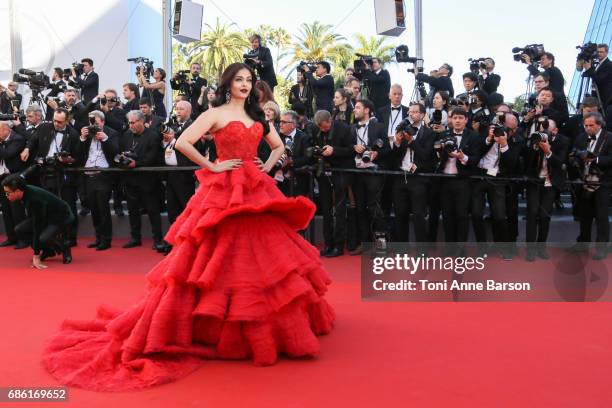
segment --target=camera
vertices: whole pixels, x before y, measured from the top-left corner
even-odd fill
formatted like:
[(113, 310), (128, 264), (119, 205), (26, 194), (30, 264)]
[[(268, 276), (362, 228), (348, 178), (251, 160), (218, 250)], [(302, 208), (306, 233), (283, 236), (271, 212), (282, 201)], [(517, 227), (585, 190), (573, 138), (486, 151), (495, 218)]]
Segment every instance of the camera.
[(507, 132), (508, 131), (507, 127), (502, 124), (504, 123), (495, 123), (491, 125), (490, 125), (493, 129), (493, 133), (495, 137), (504, 136)]
[(279, 170), (280, 169), (284, 167), (286, 162), (292, 157), (293, 153), (293, 140), (289, 139), (286, 143), (284, 152), (274, 166), (273, 171)]
[(109, 102), (119, 103), (119, 98), (115, 96), (116, 97), (106, 98), (105, 96), (100, 98), (100, 103), (101, 105), (105, 105)]
[[(399, 45), (395, 50), (396, 63), (411, 63), (416, 64), (419, 59), (415, 57), (410, 57), (409, 54), (409, 50), (408, 46), (404, 45)], [(422, 67), (420, 71), (421, 73), (422, 71)]]
[(22, 122), (23, 123), (25, 123), (26, 119), (25, 112), (22, 110), (19, 111), (14, 113), (2, 114), (0, 114), (0, 121), (9, 121), (18, 120)]
[(449, 106), (457, 107), (458, 106), (465, 106), (467, 107), (470, 103), (468, 98), (466, 95), (462, 95), (457, 98), (451, 98), (449, 101)]
[(490, 115), (487, 114), (484, 109), (480, 109), (476, 114), (475, 113), (472, 119), (472, 122), (476, 122), (480, 124), (480, 128), (487, 127), (491, 125), (492, 121)]
[(430, 126), (441, 125), (443, 116), (442, 115), (442, 111), (438, 109), (435, 109), (432, 114), (431, 120), (430, 122)]
[(135, 152), (131, 151), (125, 151), (116, 155), (113, 160), (117, 165), (119, 167), (124, 168), (128, 168), (132, 160), (136, 160), (137, 159), (137, 155)]
[(315, 146), (308, 147), (305, 151), (305, 156), (308, 158), (319, 159), (323, 158), (323, 148), (320, 146), (315, 145)]
[(535, 132), (529, 135), (529, 141), (531, 145), (535, 145), (541, 142), (545, 142), (548, 141), (548, 134), (545, 132)]
[(384, 147), (384, 141), (381, 139), (377, 139), (372, 147), (367, 150), (364, 151), (360, 156), (364, 164), (365, 163), (370, 163), (372, 160), (372, 153), (377, 151)]
[(163, 133), (168, 133), (171, 131), (173, 131), (173, 127), (178, 123), (176, 114), (172, 114), (167, 120), (160, 125), (160, 133), (165, 134)]
[(369, 55), (365, 55), (357, 53), (355, 55), (359, 58), (353, 62), (354, 74), (357, 79), (362, 79), (366, 71), (369, 71), (371, 68), (373, 57)]
[(576, 61), (576, 70), (581, 71), (583, 70), (585, 62), (590, 62), (598, 59), (597, 50), (597, 44), (593, 42), (588, 42), (587, 44), (575, 46), (577, 47), (575, 48), (580, 50), (577, 56)]
[(316, 66), (315, 64), (304, 61), (300, 61), (297, 67), (296, 66), (296, 70), (303, 73), (305, 72), (304, 67), (307, 66), (310, 72), (314, 72), (316, 70)]
[(61, 165), (66, 164), (60, 161), (60, 159), (66, 160), (70, 157), (70, 153), (66, 151), (62, 150), (57, 152), (51, 157), (36, 157), (33, 162), (39, 167), (57, 167)]
[(137, 64), (135, 72), (137, 76), (142, 73), (147, 80), (150, 79), (153, 74), (154, 70), (154, 62), (144, 57), (135, 57), (133, 58), (128, 58), (127, 61), (129, 62), (133, 62)]
[(95, 117), (91, 116), (89, 118), (89, 125), (87, 129), (87, 137), (91, 138), (95, 137), (97, 133), (102, 131), (102, 129), (96, 124)]
[(257, 65), (255, 61), (257, 59), (259, 59), (259, 48), (256, 50), (251, 50), (243, 55), (244, 63), (252, 69), (255, 69)]
[(469, 64), (469, 68), (472, 73), (478, 74), (479, 70), (482, 69), (487, 69), (486, 62), (485, 63), (486, 58), (469, 58), (468, 60)]
[(537, 117), (536, 122), (536, 130), (539, 131), (548, 131), (549, 126), (548, 117), (543, 115), (541, 115)]
[(417, 133), (418, 129), (417, 128), (413, 126), (408, 117), (406, 117), (397, 125), (395, 131), (398, 132), (402, 132), (407, 133), (413, 136)]
[(459, 150), (455, 137), (451, 136), (445, 136), (438, 140), (434, 145), (434, 149), (438, 150), (442, 150), (448, 154)]
[(525, 54), (530, 57), (532, 63), (537, 62), (545, 52), (544, 46), (541, 44), (530, 44), (523, 47), (514, 47), (512, 50), (513, 55), (513, 59), (518, 62), (522, 62), (525, 63), (522, 58), (522, 54)]
[(18, 73), (13, 74), (13, 81), (26, 84), (34, 91), (40, 91), (47, 88), (50, 83), (49, 77), (42, 72), (38, 72), (23, 68), (18, 70)]

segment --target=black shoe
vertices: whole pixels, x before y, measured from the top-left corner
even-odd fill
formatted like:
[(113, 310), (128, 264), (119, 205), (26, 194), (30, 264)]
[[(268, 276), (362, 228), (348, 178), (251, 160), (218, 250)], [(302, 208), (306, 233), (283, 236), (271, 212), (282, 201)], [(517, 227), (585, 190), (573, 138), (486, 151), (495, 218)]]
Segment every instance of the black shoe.
[(570, 247), (569, 251), (576, 253), (577, 252), (584, 252), (588, 251), (588, 244), (584, 242), (578, 242), (571, 247)]
[(87, 248), (97, 248), (101, 243), (100, 241), (96, 240), (96, 241), (87, 245)]
[(101, 243), (96, 247), (96, 251), (101, 251), (106, 250), (111, 248), (111, 246), (110, 242), (104, 242), (106, 243)]
[(355, 249), (351, 250), (349, 250), (349, 255), (354, 256), (360, 255), (362, 254), (364, 250), (362, 245), (358, 245)]
[(67, 247), (63, 250), (62, 255), (62, 263), (65, 264), (69, 264), (72, 262), (72, 258), (71, 251), (70, 247)]
[(122, 248), (126, 248), (126, 249), (142, 246), (142, 244), (141, 240), (134, 239), (130, 239), (127, 243), (122, 246)]
[(592, 259), (595, 260), (601, 260), (606, 259), (607, 255), (606, 251), (604, 250), (597, 250), (595, 254), (593, 255)]
[(23, 241), (19, 241), (15, 246), (14, 249), (19, 250), (27, 248), (29, 248), (29, 244)]
[(166, 247), (166, 243), (163, 241), (155, 241), (152, 246), (152, 249), (158, 252), (162, 253), (164, 252)]
[(338, 257), (343, 255), (343, 250), (338, 248), (332, 248), (331, 250), (324, 255), (323, 256), (331, 258), (334, 257)]
[(115, 210), (114, 211), (116, 216), (121, 217), (125, 216), (125, 214), (123, 210), (124, 209), (119, 208), (115, 208)]
[(47, 259), (51, 258), (57, 255), (56, 252), (50, 249), (44, 249), (41, 254), (40, 256), (40, 260), (43, 261)]
[(320, 256), (327, 256), (327, 254), (334, 248), (330, 247), (324, 247), (324, 248), (320, 250)]
[(532, 251), (528, 251), (526, 255), (526, 261), (531, 262), (535, 261), (535, 253)]
[(541, 248), (537, 250), (537, 256), (542, 259), (546, 260), (550, 259), (550, 257), (546, 249), (545, 248)]
[(69, 247), (76, 247), (77, 245), (77, 240), (75, 239), (67, 239), (64, 244)]
[(6, 240), (0, 243), (0, 247), (7, 247), (12, 246), (17, 244), (17, 242), (15, 241), (10, 240)]

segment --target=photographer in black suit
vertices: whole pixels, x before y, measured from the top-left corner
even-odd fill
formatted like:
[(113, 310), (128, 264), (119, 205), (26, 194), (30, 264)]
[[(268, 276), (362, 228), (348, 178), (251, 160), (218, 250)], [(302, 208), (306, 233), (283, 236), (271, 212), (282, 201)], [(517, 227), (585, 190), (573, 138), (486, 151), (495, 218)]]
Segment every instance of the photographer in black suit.
[(352, 158), (354, 153), (349, 126), (341, 122), (332, 122), (330, 112), (325, 109), (315, 112), (314, 121), (317, 127), (312, 138), (312, 147), (307, 155), (314, 156), (317, 170), (315, 174), (319, 187), (319, 197), (323, 221), (323, 232), (325, 245), (320, 254), (326, 257), (334, 257), (342, 255), (346, 238), (346, 199), (350, 176), (346, 173), (340, 172), (331, 172), (330, 168), (354, 168), (355, 164)]
[(471, 183), (468, 177), (474, 175), (479, 161), (483, 142), (477, 133), (466, 128), (468, 120), (468, 114), (464, 109), (456, 108), (451, 112), (449, 130), (442, 134), (435, 144), (440, 160), (438, 172), (449, 175), (454, 175), (454, 177), (440, 179), (440, 189), (443, 224), (445, 239), (448, 244), (446, 252), (450, 256), (463, 254), (463, 244), (468, 240), (469, 224), (468, 216), (471, 193)]
[[(163, 242), (161, 223), (161, 211), (158, 187), (159, 179), (150, 173), (140, 172), (127, 172), (124, 177), (129, 215), (131, 239), (122, 248), (132, 248), (142, 245), (141, 234), (141, 208), (145, 209), (151, 225), (154, 243), (153, 249), (161, 252), (166, 248)], [(139, 167), (148, 167), (157, 165), (159, 161), (162, 141), (161, 135), (146, 127), (144, 114), (138, 110), (134, 110), (127, 113), (129, 131), (125, 132), (120, 142), (120, 150), (126, 157), (125, 169), (133, 169)], [(125, 155), (127, 151), (132, 157)]]
[(584, 118), (585, 132), (577, 137), (572, 155), (583, 175), (585, 183), (583, 190), (579, 196), (580, 204), (580, 234), (577, 240), (579, 242), (572, 248), (576, 251), (583, 251), (588, 250), (587, 243), (591, 242), (591, 230), (593, 219), (595, 219), (596, 229), (596, 252), (592, 259), (599, 260), (607, 258), (607, 244), (609, 240), (609, 226), (608, 209), (612, 178), (612, 133), (602, 129), (605, 123), (600, 113), (588, 113)]
[(99, 102), (99, 110), (103, 112), (105, 116), (105, 125), (119, 133), (123, 132), (125, 121), (125, 110), (121, 108), (119, 99), (117, 93), (114, 89), (107, 89), (93, 101)]
[(123, 86), (123, 95), (126, 100), (123, 106), (123, 110), (127, 113), (133, 110), (139, 110), (139, 104), (140, 94), (139, 89), (137, 85), (133, 83), (125, 83)]
[(597, 65), (593, 65), (593, 61), (586, 61), (584, 64), (585, 71), (581, 76), (593, 78), (602, 107), (602, 111), (608, 116), (607, 108), (612, 104), (612, 63), (608, 57), (608, 50), (609, 48), (607, 44), (598, 44), (597, 49), (597, 53), (599, 62)]
[[(434, 171), (437, 163), (437, 156), (434, 150), (435, 133), (423, 123), (426, 113), (425, 105), (418, 103), (412, 103), (409, 108), (409, 124), (401, 121), (402, 130), (396, 131), (393, 142), (392, 159), (392, 170), (400, 170), (409, 174), (430, 173)], [(396, 239), (400, 242), (409, 242), (409, 222), (411, 211), (415, 232), (415, 241), (419, 243), (427, 242), (427, 226), (425, 218), (427, 213), (428, 178), (398, 175), (393, 177), (393, 188), (392, 192), (396, 221)], [(425, 248), (419, 247), (419, 253), (424, 252)]]
[(438, 70), (433, 72), (433, 75), (427, 75), (423, 73), (418, 73), (415, 80), (427, 83), (432, 87), (427, 97), (427, 105), (431, 107), (431, 102), (435, 94), (440, 91), (447, 91), (450, 97), (454, 97), (454, 91), (452, 81), (450, 77), (452, 76), (453, 70), (452, 66), (445, 62)]
[[(43, 121), (43, 112), (41, 107), (37, 105), (30, 105), (25, 109), (26, 117), (26, 124), (13, 122), (14, 127), (14, 131), (22, 135), (26, 141), (26, 145), (20, 154), (21, 160), (28, 165), (34, 164), (33, 163), (34, 156), (29, 155), (29, 150), (27, 149), (27, 145), (31, 138), (35, 138), (39, 128)], [(30, 184), (38, 184), (34, 173), (28, 177)]]
[[(373, 103), (366, 99), (359, 99), (353, 111), (356, 123), (351, 126), (351, 139), (356, 156), (354, 157), (355, 165), (358, 169), (366, 170), (371, 173), (355, 173), (352, 178), (352, 190), (354, 194), (357, 214), (357, 223), (360, 243), (376, 241), (382, 239), (386, 241), (386, 229), (384, 215), (381, 205), (381, 195), (384, 184), (385, 175), (375, 174), (375, 170), (388, 168), (391, 151), (386, 130), (384, 126), (371, 117), (374, 109)], [(351, 253), (351, 255), (358, 255), (364, 250), (359, 244)]]
[[(550, 87), (553, 91), (564, 95), (564, 86), (565, 82), (562, 72), (554, 65), (555, 61), (555, 58), (553, 54), (549, 52), (545, 52), (541, 57), (538, 63), (544, 70), (548, 74), (549, 78)], [(536, 66), (532, 62), (530, 57), (526, 54), (522, 54), (523, 61), (527, 64), (527, 68), (530, 74), (534, 77), (540, 72)]]
[(309, 195), (309, 179), (306, 173), (297, 173), (293, 170), (298, 169), (306, 165), (312, 164), (310, 159), (306, 157), (306, 150), (311, 144), (310, 136), (297, 128), (298, 116), (296, 112), (290, 110), (285, 112), (281, 115), (280, 122), (280, 130), (279, 135), (287, 149), (292, 153), (287, 155), (281, 167), (274, 172), (273, 176), (277, 181), (277, 186), (286, 196)]
[(368, 82), (369, 93), (368, 97), (372, 102), (374, 106), (374, 112), (376, 112), (383, 107), (388, 104), (388, 100), (391, 84), (390, 75), (387, 70), (383, 69), (381, 60), (378, 58), (372, 58), (372, 66), (367, 69), (364, 74), (364, 80)]
[[(73, 172), (65, 172), (63, 168), (76, 167), (76, 149), (79, 142), (79, 136), (75, 129), (69, 126), (69, 112), (63, 108), (59, 108), (54, 112), (53, 123), (44, 123), (40, 125), (35, 137), (28, 140), (25, 156), (33, 156), (35, 162), (41, 164), (39, 171), (41, 187), (57, 195), (67, 202), (74, 215), (78, 212), (76, 210), (78, 179), (77, 174)], [(69, 246), (76, 246), (78, 225), (78, 218), (74, 217), (73, 222), (66, 234)]]
[(540, 179), (541, 183), (531, 182), (527, 184), (527, 220), (526, 225), (527, 261), (534, 261), (536, 255), (543, 259), (550, 259), (545, 247), (548, 235), (554, 200), (558, 192), (563, 188), (567, 176), (562, 165), (566, 161), (569, 148), (569, 139), (559, 133), (556, 123), (551, 119), (547, 119), (547, 129), (541, 123), (536, 127), (536, 131), (530, 136), (527, 142), (525, 166), (527, 176)]
[[(192, 106), (192, 119), (195, 119), (200, 112), (197, 108), (198, 104), (198, 100), (201, 94), (202, 87), (206, 87), (208, 83), (206, 79), (200, 77), (201, 69), (201, 65), (194, 61), (190, 66), (190, 72), (191, 78), (181, 73), (175, 73), (170, 81), (171, 89), (175, 90), (179, 90), (179, 94), (184, 94)], [(125, 108), (127, 112), (129, 109)]]
[(329, 63), (325, 61), (316, 62), (316, 70), (315, 72), (318, 78), (315, 78), (307, 65), (303, 65), (304, 74), (313, 90), (315, 101), (316, 111), (325, 110), (331, 113), (333, 107), (334, 85), (334, 81), (332, 75), (330, 74), (331, 68)]
[(76, 87), (80, 88), (83, 101), (88, 104), (99, 92), (99, 79), (98, 74), (94, 71), (93, 60), (89, 58), (85, 58), (80, 61), (83, 65), (83, 73), (78, 76), (74, 68), (72, 68), (72, 80), (76, 83)]
[(397, 84), (393, 84), (390, 89), (388, 96), (388, 101), (387, 105), (379, 109), (376, 113), (376, 117), (386, 130), (388, 137), (387, 139), (391, 148), (392, 148), (396, 133), (396, 128), (399, 123), (409, 115), (409, 108), (401, 103), (403, 95), (403, 91), (401, 85)]
[[(20, 153), (25, 148), (26, 140), (24, 136), (12, 131), (7, 122), (0, 122), (0, 182), (5, 178), (12, 174), (17, 174), (24, 170), (25, 166), (24, 162), (20, 159)], [(24, 237), (19, 237), (15, 231), (15, 226), (24, 221), (26, 217), (25, 210), (22, 203), (18, 201), (12, 202), (3, 194), (0, 198), (0, 205), (4, 222), (7, 239), (0, 243), (0, 247), (14, 246), (18, 249), (29, 247), (24, 241)]]
[(492, 73), (495, 67), (495, 63), (493, 59), (489, 57), (490, 58), (485, 58), (485, 68), (480, 67), (479, 70), (478, 80), (479, 88), (483, 90), (488, 94), (496, 93), (500, 83), (501, 78), (498, 74)]
[(248, 54), (254, 56), (254, 58), (248, 58), (247, 61), (251, 62), (257, 72), (259, 79), (265, 81), (270, 87), (272, 91), (277, 84), (276, 76), (273, 65), (273, 61), (270, 49), (261, 44), (261, 36), (257, 34), (253, 34), (249, 39), (252, 49)]
[[(105, 169), (111, 167), (115, 156), (119, 151), (119, 138), (117, 132), (105, 125), (105, 116), (103, 112), (95, 110), (89, 113), (90, 125), (81, 129), (79, 141), (76, 151), (77, 161), (81, 167)], [(113, 179), (110, 173), (94, 170), (90, 170), (83, 173), (85, 183), (87, 200), (90, 206), (93, 225), (95, 230), (96, 240), (87, 246), (100, 251), (111, 248), (112, 234), (112, 222), (110, 208), (110, 201), (113, 184)]]

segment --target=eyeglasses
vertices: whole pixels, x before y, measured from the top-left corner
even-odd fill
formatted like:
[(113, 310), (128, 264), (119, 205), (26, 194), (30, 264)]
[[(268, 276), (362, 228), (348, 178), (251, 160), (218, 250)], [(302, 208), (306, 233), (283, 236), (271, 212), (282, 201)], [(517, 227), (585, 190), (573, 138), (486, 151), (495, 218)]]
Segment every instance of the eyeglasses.
[(280, 120), (280, 124), (291, 124), (294, 122), (292, 121), (288, 121)]
[(128, 124), (131, 125), (135, 124), (139, 121), (128, 121)]

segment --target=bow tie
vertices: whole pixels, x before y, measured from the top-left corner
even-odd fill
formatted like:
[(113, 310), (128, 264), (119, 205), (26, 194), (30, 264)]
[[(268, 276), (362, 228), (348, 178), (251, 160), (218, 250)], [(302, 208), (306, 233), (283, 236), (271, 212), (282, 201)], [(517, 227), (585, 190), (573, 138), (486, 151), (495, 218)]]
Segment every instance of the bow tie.
[(453, 136), (458, 137), (462, 137), (462, 133), (456, 134), (458, 133), (453, 133)]
[(357, 130), (358, 129), (359, 129), (366, 126), (366, 124), (357, 124), (355, 125)]
[(591, 141), (595, 141), (596, 140), (596, 136), (594, 134), (593, 136), (589, 136), (589, 138)]
[(401, 109), (401, 107), (391, 107), (391, 110), (394, 111), (400, 111)]

